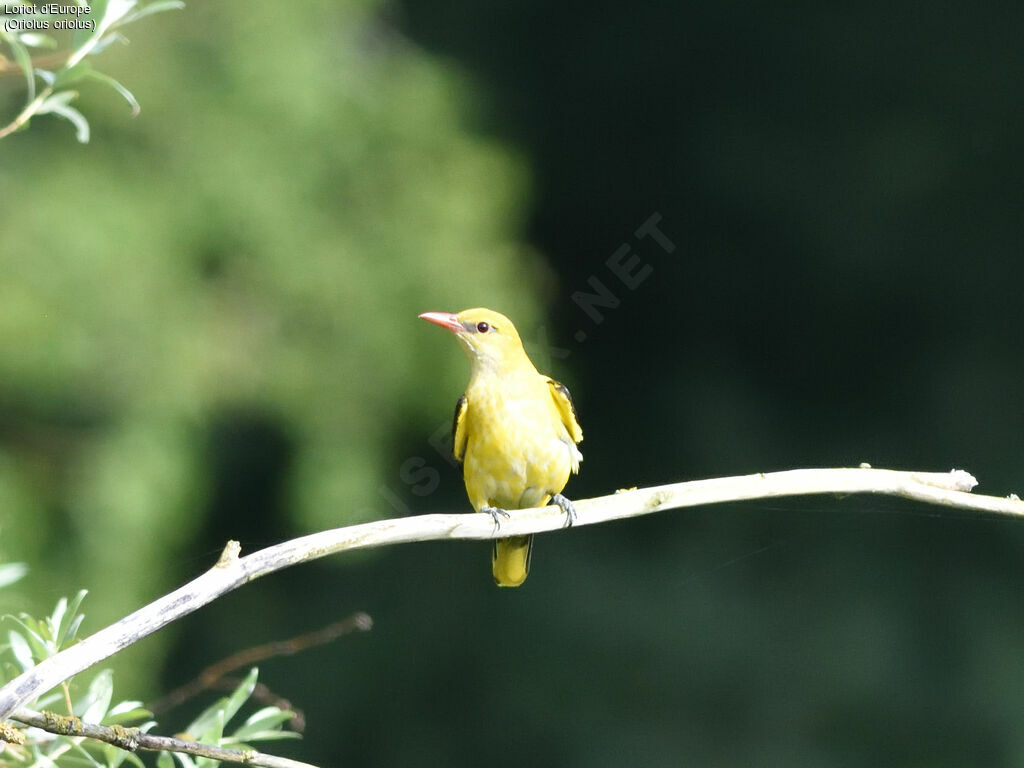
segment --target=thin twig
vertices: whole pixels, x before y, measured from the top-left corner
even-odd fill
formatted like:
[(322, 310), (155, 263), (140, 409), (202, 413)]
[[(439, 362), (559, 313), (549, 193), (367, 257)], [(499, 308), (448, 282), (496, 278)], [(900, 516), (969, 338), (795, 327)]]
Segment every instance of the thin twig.
[(4, 138), (9, 135), (21, 129), (37, 112), (49, 96), (54, 92), (52, 86), (47, 86), (32, 101), (28, 103), (18, 115), (6, 126), (0, 127), (0, 139)]
[(58, 735), (89, 738), (111, 744), (131, 752), (138, 750), (179, 752), (217, 760), (267, 768), (317, 768), (310, 764), (262, 753), (255, 750), (244, 750), (230, 749), (198, 742), (154, 735), (142, 732), (138, 729), (119, 726), (106, 726), (82, 722), (78, 717), (67, 717), (48, 712), (39, 712), (27, 709), (19, 709), (11, 715), (11, 719)]
[[(62, 51), (62, 52), (33, 57), (31, 59), (33, 69), (49, 69), (55, 66), (63, 64), (71, 56), (71, 51)], [(21, 67), (15, 62), (7, 60), (0, 55), (0, 78), (11, 75), (23, 75)]]
[(156, 714), (172, 709), (203, 691), (215, 686), (227, 674), (237, 669), (252, 666), (269, 658), (295, 654), (316, 646), (326, 644), (355, 630), (368, 631), (372, 626), (372, 618), (365, 613), (358, 612), (340, 621), (335, 622), (317, 630), (285, 640), (267, 643), (242, 650), (203, 669), (196, 678), (172, 691), (148, 708)]
[[(557, 506), (515, 511), (497, 527), (489, 514), (433, 514), (377, 521), (322, 532), (290, 540), (238, 558), (239, 543), (230, 541), (217, 564), (196, 579), (28, 670), (0, 688), (0, 720), (62, 682), (189, 613), (248, 582), (281, 569), (344, 551), (408, 542), (447, 539), (490, 539), (552, 531), (565, 527), (565, 513)], [(968, 472), (928, 473), (875, 469), (865, 466), (854, 469), (809, 469), (687, 482), (623, 492), (575, 503), (578, 526), (643, 515), (668, 509), (724, 502), (795, 495), (873, 493), (899, 496), (932, 504), (1024, 518), (1024, 502), (1015, 497), (1001, 498), (968, 493), (978, 483)]]

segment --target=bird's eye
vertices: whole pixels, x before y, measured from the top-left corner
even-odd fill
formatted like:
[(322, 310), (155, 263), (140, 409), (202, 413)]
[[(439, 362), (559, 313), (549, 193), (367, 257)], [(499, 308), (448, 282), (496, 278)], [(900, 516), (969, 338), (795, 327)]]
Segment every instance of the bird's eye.
[(487, 333), (490, 329), (489, 323), (481, 321), (477, 324), (476, 328), (479, 333)]

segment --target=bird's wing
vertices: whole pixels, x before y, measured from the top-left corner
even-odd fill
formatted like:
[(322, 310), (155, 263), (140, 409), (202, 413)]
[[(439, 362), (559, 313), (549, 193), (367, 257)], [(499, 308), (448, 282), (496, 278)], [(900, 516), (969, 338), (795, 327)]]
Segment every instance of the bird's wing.
[(456, 405), (453, 422), (453, 444), (452, 449), (454, 458), (461, 463), (463, 462), (468, 438), (466, 426), (466, 415), (468, 404), (467, 397), (462, 395)]
[(552, 379), (548, 379), (551, 394), (564, 425), (574, 443), (580, 443), (583, 439), (583, 433), (578, 421), (574, 405), (568, 389), (562, 384)]

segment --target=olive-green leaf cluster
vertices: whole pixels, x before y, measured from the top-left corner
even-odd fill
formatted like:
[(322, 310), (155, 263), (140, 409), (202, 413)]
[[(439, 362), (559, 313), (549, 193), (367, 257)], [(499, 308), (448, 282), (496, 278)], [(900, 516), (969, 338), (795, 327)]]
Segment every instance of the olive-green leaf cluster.
[[(100, 670), (86, 685), (77, 677), (28, 704), (28, 709), (44, 711), (55, 724), (65, 722), (71, 731), (77, 722), (134, 728), (145, 733), (157, 726), (150, 713), (139, 701), (116, 701), (113, 671)], [(0, 685), (73, 644), (84, 617), (80, 609), (86, 593), (83, 589), (72, 599), (61, 598), (50, 615), (38, 619), (25, 613), (4, 618), (6, 642), (0, 642)], [(186, 729), (189, 739), (205, 744), (235, 749), (252, 749), (251, 743), (299, 737), (283, 727), (294, 714), (275, 706), (268, 706), (255, 710), (240, 725), (228, 727), (247, 703), (256, 687), (258, 671), (254, 667), (229, 695), (220, 699), (201, 712)], [(5, 767), (32, 766), (117, 768), (126, 762), (137, 768), (146, 766), (141, 756), (111, 744), (35, 729), (9, 734), (18, 738), (2, 744)], [(220, 762), (179, 753), (160, 752), (155, 763), (162, 768), (178, 763), (183, 768), (215, 768)]]

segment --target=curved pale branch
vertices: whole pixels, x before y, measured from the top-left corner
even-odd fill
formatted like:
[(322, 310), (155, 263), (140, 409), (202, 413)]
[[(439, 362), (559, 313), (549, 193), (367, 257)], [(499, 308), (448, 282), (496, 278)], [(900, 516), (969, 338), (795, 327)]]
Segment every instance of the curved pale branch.
[[(198, 578), (28, 670), (0, 689), (0, 720), (53, 687), (185, 615), (252, 580), (284, 568), (339, 552), (406, 542), (445, 539), (488, 539), (556, 530), (565, 526), (565, 515), (559, 507), (550, 507), (515, 511), (497, 527), (489, 514), (433, 514), (377, 521), (312, 534), (275, 545), (240, 558), (238, 542), (230, 542), (216, 565)], [(686, 482), (650, 488), (622, 491), (607, 496), (575, 502), (578, 526), (637, 516), (668, 509), (734, 501), (795, 495), (873, 493), (899, 496), (928, 503), (981, 512), (1024, 517), (1024, 502), (1015, 497), (1003, 498), (969, 494), (978, 482), (967, 472), (930, 473), (874, 469), (865, 465), (859, 468), (808, 469)]]

